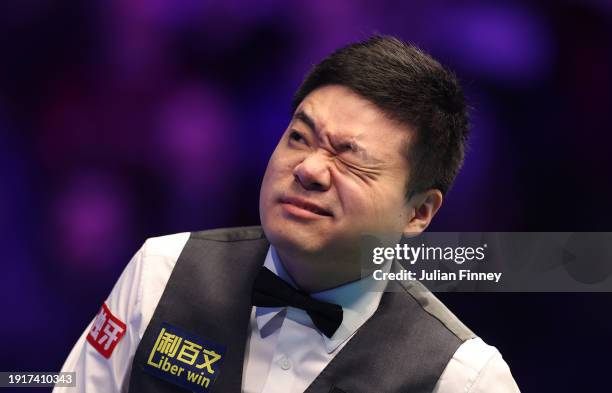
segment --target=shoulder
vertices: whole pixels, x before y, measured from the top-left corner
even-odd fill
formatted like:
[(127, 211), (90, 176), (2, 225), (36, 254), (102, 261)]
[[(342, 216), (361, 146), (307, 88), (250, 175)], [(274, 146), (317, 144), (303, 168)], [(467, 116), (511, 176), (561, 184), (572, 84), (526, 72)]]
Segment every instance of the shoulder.
[[(126, 318), (138, 320), (138, 330), (141, 337), (149, 322), (181, 255), (190, 241), (201, 243), (200, 240), (205, 240), (224, 243), (251, 239), (262, 239), (263, 231), (258, 227), (238, 227), (236, 228), (225, 228), (193, 232), (184, 232), (148, 238), (126, 267), (123, 273), (109, 297), (108, 301), (115, 304), (116, 308), (121, 310)], [(201, 244), (203, 248), (210, 250), (213, 246)], [(129, 303), (133, 307), (127, 307)]]
[(183, 252), (188, 242), (192, 241), (200, 243), (204, 241), (228, 243), (244, 241), (266, 239), (263, 230), (258, 226), (222, 228), (192, 232), (184, 232), (148, 238), (134, 257), (126, 269), (127, 273), (135, 279), (139, 279), (139, 284), (154, 288), (153, 292), (161, 292), (165, 286), (179, 258)]
[(167, 257), (177, 259), (186, 243), (191, 236), (191, 232), (181, 232), (183, 233), (178, 233), (154, 237), (146, 239), (140, 251), (139, 251), (143, 257), (152, 257), (156, 256), (161, 257)]
[(416, 280), (409, 282), (400, 282), (400, 284), (407, 293), (412, 296), (429, 317), (439, 321), (444, 327), (446, 331), (454, 336), (459, 340), (460, 344), (445, 368), (437, 383), (434, 393), (448, 393), (460, 391), (468, 393), (481, 393), (493, 391), (501, 393), (515, 393), (519, 391), (508, 366), (497, 348), (486, 343), (478, 337), (465, 325), (432, 293), (422, 284)]
[[(63, 366), (63, 371), (77, 371), (77, 384), (87, 391), (100, 392), (125, 392), (131, 370), (132, 360), (150, 322), (177, 262), (190, 240), (206, 240), (223, 243), (252, 239), (263, 239), (263, 232), (257, 227), (246, 228), (228, 228), (197, 232), (185, 232), (148, 238), (128, 263), (104, 303), (114, 318), (125, 324), (110, 357), (105, 356), (89, 342), (90, 332), (96, 318), (87, 327), (77, 342)], [(206, 251), (215, 248), (213, 244), (205, 244)], [(56, 388), (57, 393), (64, 392), (64, 388)]]
[[(246, 238), (255, 236), (257, 232), (256, 226), (252, 228), (226, 228), (195, 232), (184, 232), (148, 238), (127, 265), (107, 300), (108, 305), (126, 319), (134, 321), (141, 336), (146, 328), (178, 262), (189, 242), (195, 239), (224, 239), (228, 241), (235, 238)], [(203, 247), (209, 250), (213, 247)]]
[(140, 256), (144, 258), (165, 257), (176, 262), (185, 246), (189, 240), (206, 240), (216, 242), (232, 242), (246, 240), (253, 240), (266, 239), (261, 226), (248, 226), (244, 227), (221, 228), (191, 232), (184, 232), (154, 237), (146, 239), (142, 247), (139, 251)]
[[(254, 250), (253, 244), (246, 242), (256, 240), (263, 244), (266, 240), (261, 227), (245, 227), (223, 228), (192, 232), (186, 232), (150, 238), (146, 240), (137, 255), (132, 262), (137, 265), (132, 270), (140, 271), (135, 284), (143, 288), (139, 297), (147, 309), (152, 309), (158, 302), (171, 276), (175, 272), (189, 270), (206, 261), (213, 263), (227, 259), (229, 254), (235, 255), (243, 243), (248, 252)], [(219, 254), (219, 250), (229, 250), (229, 253)], [(261, 248), (257, 242), (257, 249)], [(178, 267), (179, 259), (181, 266)]]
[(151, 296), (153, 302), (157, 301), (168, 281), (181, 255), (189, 242), (197, 243), (197, 248), (209, 251), (214, 248), (214, 244), (202, 244), (207, 242), (216, 243), (234, 243), (244, 241), (266, 239), (263, 230), (258, 226), (223, 228), (191, 232), (184, 232), (148, 238), (132, 260), (126, 269), (127, 275), (131, 277), (130, 281), (136, 281), (137, 285), (145, 286), (148, 291), (156, 295)]
[(482, 393), (494, 391), (501, 393), (515, 393), (519, 391), (508, 366), (495, 346), (487, 345), (482, 339), (478, 337), (431, 292), (419, 281), (398, 281), (401, 290), (413, 298), (428, 319), (436, 322), (437, 326), (442, 326), (446, 337), (453, 337), (459, 344), (453, 354), (439, 378), (433, 393), (452, 393), (460, 391), (467, 393)]
[(493, 391), (503, 393), (517, 393), (519, 389), (514, 380), (509, 367), (498, 350), (493, 346), (486, 344), (480, 337), (475, 337), (464, 342), (456, 351), (437, 383), (434, 393), (447, 393), (459, 391), (474, 393), (481, 393)]

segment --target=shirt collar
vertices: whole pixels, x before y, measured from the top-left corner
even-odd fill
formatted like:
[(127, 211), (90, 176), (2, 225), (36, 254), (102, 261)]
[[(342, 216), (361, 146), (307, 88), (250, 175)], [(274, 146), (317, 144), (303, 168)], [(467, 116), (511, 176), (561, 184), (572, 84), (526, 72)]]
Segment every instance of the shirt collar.
[[(370, 275), (368, 277), (331, 289), (311, 294), (310, 296), (316, 299), (340, 305), (343, 309), (343, 321), (333, 336), (329, 338), (321, 333), (328, 353), (331, 353), (354, 334), (374, 313), (379, 305), (384, 288), (384, 282), (374, 280)], [(273, 246), (270, 246), (263, 266), (268, 269), (289, 284), (296, 288), (296, 285), (284, 268)], [(256, 320), (260, 333), (264, 326), (270, 322), (284, 308), (264, 307), (256, 307)], [(389, 266), (385, 265), (387, 271)]]

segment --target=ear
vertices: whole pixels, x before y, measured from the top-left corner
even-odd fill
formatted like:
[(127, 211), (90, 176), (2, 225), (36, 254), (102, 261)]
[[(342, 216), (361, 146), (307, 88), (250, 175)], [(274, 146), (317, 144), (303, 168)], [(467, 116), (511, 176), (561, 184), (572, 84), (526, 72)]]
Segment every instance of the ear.
[(408, 208), (410, 212), (410, 219), (407, 223), (404, 229), (404, 234), (410, 237), (423, 232), (428, 226), (442, 204), (443, 200), (442, 193), (436, 189), (430, 189), (430, 190), (417, 194), (413, 195), (408, 202)]

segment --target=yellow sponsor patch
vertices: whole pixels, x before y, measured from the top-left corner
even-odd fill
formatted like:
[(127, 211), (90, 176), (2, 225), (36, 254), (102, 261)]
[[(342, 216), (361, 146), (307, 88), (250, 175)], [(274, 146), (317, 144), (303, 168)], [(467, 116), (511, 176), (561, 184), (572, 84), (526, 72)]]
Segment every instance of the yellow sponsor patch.
[(206, 392), (213, 383), (219, 374), (226, 348), (222, 345), (214, 343), (204, 338), (193, 335), (167, 323), (163, 323), (160, 327), (154, 344), (149, 353), (144, 369), (148, 373), (193, 391)]

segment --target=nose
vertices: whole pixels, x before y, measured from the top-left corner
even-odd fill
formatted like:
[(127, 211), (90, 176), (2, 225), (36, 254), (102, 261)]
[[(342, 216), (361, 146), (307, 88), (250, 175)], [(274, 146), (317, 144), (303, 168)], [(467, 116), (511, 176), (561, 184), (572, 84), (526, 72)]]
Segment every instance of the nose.
[(303, 186), (306, 190), (317, 191), (326, 191), (330, 186), (331, 178), (328, 165), (328, 159), (319, 153), (315, 153), (308, 156), (294, 168), (293, 173), (295, 180)]

